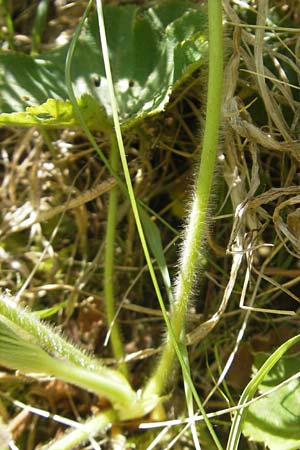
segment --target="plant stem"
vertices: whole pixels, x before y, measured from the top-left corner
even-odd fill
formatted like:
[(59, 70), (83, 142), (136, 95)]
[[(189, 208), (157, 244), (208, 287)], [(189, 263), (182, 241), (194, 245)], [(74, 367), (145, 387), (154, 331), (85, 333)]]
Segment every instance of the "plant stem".
[[(203, 243), (211, 190), (213, 180), (217, 150), (219, 125), (220, 123), (223, 79), (223, 40), (222, 17), (222, 5), (220, 0), (208, 0), (209, 41), (209, 73), (206, 118), (200, 166), (199, 171), (197, 175), (193, 200), (184, 235), (179, 270), (175, 284), (174, 296), (175, 300), (171, 322), (175, 338), (179, 341), (185, 326), (186, 314), (188, 302), (191, 297), (193, 282), (199, 266), (199, 260), (202, 256), (201, 247)], [(169, 335), (168, 335), (162, 355), (157, 367), (146, 388), (145, 393), (160, 395), (170, 380), (168, 375), (172, 369), (175, 350)]]
[[(156, 277), (154, 269), (149, 252), (138, 209), (138, 205), (134, 195), (133, 187), (131, 181), (122, 136), (118, 113), (118, 108), (113, 83), (109, 59), (109, 55), (106, 37), (102, 4), (102, 0), (96, 0), (99, 25), (99, 30), (105, 69), (112, 108), (115, 131), (117, 140), (127, 188), (139, 235), (155, 291), (162, 311), (163, 317), (167, 326), (168, 333), (167, 346), (171, 351), (169, 360), (165, 366), (168, 369), (172, 367), (175, 352), (180, 362), (185, 379), (188, 383), (192, 393), (202, 414), (204, 415), (206, 424), (215, 443), (218, 449), (223, 449), (214, 431), (207, 418), (198, 395), (192, 382), (189, 372), (182, 355), (166, 310)], [(146, 406), (149, 412), (151, 405), (155, 405), (163, 389), (166, 385), (169, 379), (169, 371), (163, 371), (155, 373), (143, 392), (142, 399)], [(222, 35), (222, 16), (221, 1), (211, 0), (209, 1), (215, 1), (215, 8), (211, 8), (210, 18), (213, 25), (215, 11), (217, 11), (217, 20), (215, 28), (217, 36)], [(163, 379), (159, 386), (157, 380), (156, 373)], [(219, 45), (218, 39), (211, 39), (214, 41)], [(222, 80), (222, 73), (219, 72), (219, 76)], [(219, 120), (216, 125), (218, 129)], [(151, 382), (154, 378), (154, 383)], [(222, 57), (222, 51), (220, 53)]]
[(16, 46), (15, 47), (14, 37), (15, 33), (13, 20), (9, 11), (8, 4), (8, 0), (3, 0), (1, 1), (0, 2), (0, 10), (2, 19), (6, 26), (7, 30), (7, 36), (6, 38), (8, 43), (11, 50), (15, 50)]
[(77, 424), (80, 426), (72, 431), (65, 434), (60, 438), (57, 439), (53, 442), (42, 448), (42, 450), (72, 450), (84, 441), (89, 439), (98, 434), (105, 432), (106, 428), (111, 424), (117, 420), (116, 412), (110, 409), (104, 412), (103, 412), (88, 420), (82, 424)]
[(96, 372), (88, 371), (85, 369), (66, 363), (65, 361), (56, 359), (49, 357), (49, 361), (47, 373), (52, 374), (57, 378), (69, 383), (74, 384), (82, 388), (90, 391), (100, 396), (109, 399), (116, 411), (123, 411), (128, 408), (129, 403), (131, 405), (135, 404), (136, 400), (135, 392), (128, 388), (126, 381), (117, 380), (104, 374), (100, 374)]
[[(118, 187), (116, 186), (110, 191), (105, 243), (105, 256), (104, 279), (104, 289), (107, 323), (109, 327), (110, 339), (114, 357), (119, 361), (124, 359), (124, 355), (122, 341), (118, 324), (115, 319), (116, 315), (114, 293), (114, 255), (117, 217), (118, 195)], [(118, 172), (119, 162), (119, 153), (114, 132), (111, 135), (111, 154), (110, 161), (111, 167), (114, 172)], [(123, 375), (128, 378), (128, 370), (125, 362), (120, 362), (118, 366)]]

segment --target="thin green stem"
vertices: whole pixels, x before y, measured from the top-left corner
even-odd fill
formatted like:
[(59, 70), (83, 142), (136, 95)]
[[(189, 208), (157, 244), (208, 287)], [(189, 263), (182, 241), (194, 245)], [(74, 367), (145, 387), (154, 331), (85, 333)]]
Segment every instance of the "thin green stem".
[[(74, 91), (72, 83), (71, 72), (72, 62), (77, 43), (86, 18), (87, 18), (93, 3), (93, 0), (89, 0), (89, 1), (80, 22), (75, 30), (75, 32), (70, 44), (66, 59), (65, 70), (65, 78), (68, 95), (74, 109), (75, 114), (79, 123), (91, 144), (99, 156), (111, 175), (114, 177), (121, 191), (125, 197), (128, 196), (125, 184), (124, 183), (116, 172), (112, 168), (109, 160), (102, 151), (99, 147), (95, 138), (88, 127), (79, 107), (77, 101)], [(112, 125), (110, 132), (114, 131)]]
[[(91, 8), (93, 1), (90, 0), (83, 16), (71, 42), (67, 56), (65, 70), (65, 76), (68, 93), (78, 120), (91, 143), (99, 155), (105, 165), (118, 184), (123, 193), (126, 195), (126, 189), (123, 183), (117, 173), (118, 165), (118, 149), (115, 142), (115, 137), (111, 138), (112, 145), (111, 152), (111, 158), (108, 160), (97, 144), (96, 140), (88, 128), (82, 115), (75, 96), (72, 84), (71, 75), (71, 65), (77, 42), (82, 28)], [(106, 311), (108, 324), (112, 325), (115, 316), (114, 295), (113, 283), (114, 261), (113, 259), (116, 221), (117, 199), (117, 188), (113, 188), (110, 195), (109, 202), (108, 221), (107, 225), (105, 263), (104, 284)], [(111, 330), (111, 339), (113, 351), (116, 359), (123, 359), (124, 355), (118, 324), (114, 323)], [(119, 367), (124, 375), (128, 375), (125, 363), (121, 363)]]
[(51, 158), (52, 156), (55, 160), (57, 157), (57, 151), (54, 146), (50, 136), (51, 136), (51, 130), (50, 132), (47, 128), (41, 127), (39, 127), (39, 131), (42, 136), (43, 139), (45, 144), (46, 144), (51, 154)]
[[(107, 323), (110, 329), (110, 339), (114, 357), (119, 361), (124, 359), (124, 354), (121, 336), (118, 324), (116, 320), (116, 314), (114, 292), (114, 268), (115, 246), (116, 227), (117, 221), (118, 193), (118, 187), (116, 186), (110, 191), (105, 243), (105, 256), (104, 279), (104, 293), (107, 319)], [(111, 152), (110, 161), (111, 167), (114, 172), (117, 172), (119, 167), (119, 155), (118, 148), (114, 134), (111, 134)], [(125, 362), (120, 362), (118, 366), (121, 372), (128, 378), (128, 370)]]
[(72, 84), (71, 71), (72, 62), (77, 43), (82, 29), (85, 21), (91, 9), (94, 0), (89, 0), (88, 4), (78, 26), (75, 30), (75, 32), (70, 44), (66, 59), (65, 70), (65, 79), (68, 93), (70, 100), (72, 104), (79, 123), (92, 145), (111, 174), (116, 180), (120, 185), (122, 189), (122, 183), (120, 179), (117, 175), (112, 169), (109, 161), (104, 154), (97, 144), (96, 140), (87, 126), (84, 118), (81, 112), (77, 102)]

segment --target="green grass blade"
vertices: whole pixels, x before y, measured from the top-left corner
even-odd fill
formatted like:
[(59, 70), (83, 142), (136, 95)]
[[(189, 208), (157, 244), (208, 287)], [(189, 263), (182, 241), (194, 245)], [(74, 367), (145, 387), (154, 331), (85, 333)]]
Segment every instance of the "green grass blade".
[(34, 54), (38, 54), (40, 45), (45, 28), (46, 24), (47, 17), (49, 4), (49, 0), (40, 0), (37, 6), (37, 9), (35, 18), (32, 31), (32, 49), (31, 54), (36, 55)]
[[(104, 279), (104, 292), (107, 322), (109, 329), (109, 336), (114, 356), (117, 360), (119, 369), (128, 379), (128, 372), (126, 363), (124, 361), (124, 351), (118, 322), (115, 320), (116, 314), (114, 288), (114, 269), (115, 247), (116, 230), (117, 220), (118, 196), (118, 185), (110, 191), (106, 229), (105, 244)], [(111, 166), (114, 171), (117, 171), (119, 166), (119, 154), (114, 135), (111, 135), (111, 155), (110, 160)]]
[(167, 264), (165, 257), (163, 248), (159, 229), (155, 223), (151, 220), (147, 211), (143, 208), (139, 206), (138, 208), (146, 239), (148, 243), (150, 249), (152, 253), (155, 258), (162, 276), (163, 280), (168, 296), (171, 307), (174, 301), (171, 287), (171, 280), (168, 269)]
[(65, 79), (69, 97), (72, 104), (79, 123), (94, 148), (105, 165), (118, 182), (121, 188), (122, 187), (122, 183), (117, 174), (113, 170), (109, 161), (99, 147), (94, 137), (87, 126), (79, 107), (75, 95), (72, 84), (71, 71), (72, 61), (77, 43), (86, 18), (87, 18), (93, 3), (93, 0), (89, 0), (88, 4), (84, 13), (76, 29), (73, 37), (70, 44), (69, 50), (67, 54), (65, 68)]
[(126, 156), (118, 114), (118, 108), (114, 90), (112, 77), (108, 53), (108, 48), (106, 38), (104, 21), (102, 5), (101, 1), (97, 0), (97, 8), (99, 24), (100, 37), (102, 48), (103, 56), (107, 79), (110, 98), (111, 100), (114, 126), (123, 170), (125, 178), (127, 190), (134, 216), (141, 243), (152, 281), (163, 315), (165, 321), (169, 329), (170, 323), (167, 313), (153, 266), (149, 252), (139, 213), (138, 206), (135, 196), (127, 162)]
[[(290, 339), (283, 344), (268, 358), (245, 388), (237, 406), (241, 406), (252, 400), (260, 384), (264, 378), (268, 373), (285, 353), (295, 344), (300, 341), (300, 334)], [(248, 408), (248, 406), (240, 409), (236, 412), (233, 420), (227, 445), (226, 450), (237, 450), (238, 448), (240, 438), (242, 431), (243, 422), (245, 418)]]

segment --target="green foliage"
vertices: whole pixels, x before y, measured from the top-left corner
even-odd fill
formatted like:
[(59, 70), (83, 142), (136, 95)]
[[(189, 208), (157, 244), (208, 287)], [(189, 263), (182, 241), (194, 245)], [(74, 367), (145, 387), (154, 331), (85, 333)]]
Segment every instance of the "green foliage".
[[(213, 445), (221, 450), (222, 445), (206, 414), (192, 379), (185, 339), (186, 315), (195, 282), (195, 275), (202, 263), (202, 244), (205, 239), (207, 218), (215, 174), (215, 163), (219, 137), (223, 81), (223, 37), (221, 1), (208, 1), (209, 27), (209, 75), (206, 118), (199, 167), (182, 244), (177, 277), (172, 287), (159, 229), (150, 218), (144, 205), (136, 199), (121, 132), (143, 120), (164, 110), (172, 93), (181, 83), (207, 60), (206, 9), (198, 3), (181, 0), (166, 0), (148, 8), (132, 5), (122, 6), (106, 5), (103, 20), (101, 0), (97, 1), (98, 11), (86, 20), (92, 4), (90, 0), (70, 43), (37, 56), (46, 22), (49, 0), (43, 0), (39, 3), (32, 35), (32, 55), (27, 55), (14, 51), (14, 30), (5, 6), (10, 51), (0, 51), (0, 124), (9, 126), (81, 128), (117, 182), (110, 194), (106, 226), (104, 272), (103, 282), (106, 306), (106, 315), (115, 361), (119, 370), (111, 369), (72, 344), (52, 328), (38, 319), (52, 316), (68, 305), (68, 299), (37, 314), (30, 312), (11, 300), (8, 294), (0, 294), (0, 364), (27, 373), (45, 373), (88, 390), (110, 401), (111, 408), (87, 420), (83, 427), (66, 434), (47, 448), (52, 450), (73, 448), (113, 423), (142, 417), (155, 409), (164, 400), (163, 395), (169, 387), (176, 357), (181, 366), (188, 416), (193, 419), (195, 402), (203, 416), (207, 430), (201, 431), (201, 438), (209, 431), (207, 449)], [(167, 328), (167, 332), (157, 364), (145, 385), (136, 391), (131, 387), (121, 336), (115, 324), (117, 313), (114, 303), (114, 271), (118, 205), (118, 187), (130, 201), (148, 267)], [(271, 355), (258, 355), (255, 362), (255, 374), (241, 396), (233, 421), (227, 445), (228, 450), (237, 450), (241, 434), (266, 445), (272, 450), (292, 450), (300, 447), (300, 421), (298, 364), (295, 356), (284, 356), (290, 347), (300, 340), (300, 334), (286, 342)], [(111, 141), (111, 157), (106, 159), (90, 130), (103, 132)], [(170, 305), (169, 315), (157, 281), (148, 246), (156, 261)], [(201, 427), (190, 424), (195, 448), (200, 448), (197, 435)], [(256, 392), (265, 393), (272, 388), (271, 394), (248, 406)], [(45, 279), (52, 268), (48, 260), (41, 263), (39, 269), (44, 272)], [(119, 154), (121, 158), (127, 187), (119, 178)], [(0, 422), (0, 439), (6, 447), (9, 436), (1, 436), (3, 426)], [(108, 48), (103, 37), (107, 28)], [(286, 383), (282, 382), (294, 374), (298, 375)], [(267, 61), (269, 69), (274, 67)], [(254, 22), (254, 16), (248, 23)]]
[[(142, 10), (132, 5), (121, 7), (109, 5), (105, 8), (105, 21), (107, 29), (109, 52), (120, 115), (123, 125), (129, 126), (149, 115), (162, 111), (169, 99), (172, 90), (206, 60), (207, 42), (205, 30), (206, 10), (202, 7), (186, 1), (170, 0), (147, 10)], [(50, 52), (35, 57), (13, 52), (0, 52), (0, 82), (1, 96), (0, 111), (8, 113), (24, 111), (26, 106), (42, 105), (46, 102), (46, 111), (38, 110), (32, 114), (49, 114), (48, 108), (51, 107), (50, 117), (46, 116), (44, 124), (48, 126), (58, 126), (57, 122), (62, 119), (61, 126), (73, 126), (76, 120), (68, 111), (68, 105), (65, 101), (68, 97), (64, 76), (66, 55), (69, 45), (65, 45)], [(72, 64), (72, 78), (77, 99), (87, 92), (104, 107), (108, 115), (111, 115), (111, 107), (107, 92), (107, 84), (101, 52), (96, 14), (92, 14), (88, 21), (86, 30), (77, 42)], [(42, 118), (31, 117), (31, 110), (27, 111), (30, 115), (26, 123), (26, 116), (13, 116), (10, 122), (8, 116), (3, 117), (0, 123), (26, 125), (42, 123)], [(47, 105), (48, 98), (64, 101), (62, 103)], [(55, 114), (55, 108), (67, 115), (66, 119)], [(92, 129), (99, 129), (98, 122), (89, 121)]]
[[(27, 107), (25, 112), (7, 113), (0, 114), (0, 124), (14, 126), (33, 126), (62, 127), (78, 127), (79, 125), (72, 103), (68, 100), (56, 100), (50, 97), (46, 102), (41, 105)], [(78, 106), (89, 128), (94, 130), (109, 131), (111, 128), (111, 123), (107, 116), (103, 107), (89, 94), (83, 94), (78, 101)]]
[[(176, 0), (168, 0), (159, 5), (143, 10), (131, 5), (124, 7), (106, 6), (105, 11), (105, 22), (108, 38), (108, 49), (103, 50), (106, 60), (110, 57), (114, 83), (114, 90), (104, 65), (102, 59), (97, 16), (91, 15), (84, 33), (76, 43), (76, 48), (68, 53), (69, 44), (39, 57), (2, 52), (0, 58), (3, 68), (0, 74), (0, 80), (2, 95), (0, 123), (7, 125), (66, 127), (86, 126), (90, 129), (112, 133), (112, 126), (109, 118), (114, 112), (114, 117), (119, 114), (123, 127), (133, 126), (139, 121), (164, 109), (173, 90), (188, 76), (206, 60), (207, 40), (205, 34), (206, 10), (192, 3)], [(168, 377), (139, 392), (133, 391), (129, 383), (121, 373), (107, 368), (66, 341), (49, 327), (38, 321), (34, 315), (25, 311), (3, 296), (0, 305), (0, 313), (5, 318), (2, 322), (0, 341), (3, 357), (0, 361), (6, 366), (26, 372), (42, 370), (59, 378), (107, 397), (121, 420), (144, 416), (157, 405), (168, 381)], [(182, 336), (186, 304), (182, 307), (179, 298), (177, 316), (181, 310), (181, 321), (172, 325), (176, 329), (174, 334), (164, 306), (161, 295), (160, 302), (168, 328), (169, 335), (168, 344), (173, 350), (167, 354), (165, 372), (172, 371), (175, 353), (173, 346), (182, 365), (185, 382), (190, 391), (189, 414), (193, 415), (191, 392), (201, 410), (201, 402), (191, 380), (187, 357), (183, 360), (182, 352), (177, 342)], [(156, 257), (171, 300), (170, 280), (158, 230), (143, 211), (143, 222), (152, 251)], [(145, 240), (132, 187), (129, 181), (128, 190), (133, 198), (136, 214), (135, 218), (146, 250)], [(145, 251), (149, 270), (153, 272), (154, 286), (159, 290), (149, 254)], [(108, 92), (115, 91), (118, 105), (118, 112)], [(218, 447), (220, 446), (211, 424), (206, 423)], [(130, 179), (124, 148), (125, 176)], [(75, 93), (74, 97), (68, 96), (71, 79)], [(222, 33), (221, 20), (217, 20), (218, 36)], [(218, 135), (218, 116), (215, 121), (214, 135)], [(65, 59), (73, 64), (65, 68)], [(210, 182), (206, 181), (206, 188), (210, 190)], [(207, 208), (205, 204), (202, 209), (205, 216)], [(115, 239), (111, 239), (112, 249)], [(220, 102), (217, 102), (218, 115)], [(218, 63), (222, 65), (222, 56)], [(190, 297), (186, 291), (186, 300)], [(157, 380), (157, 374), (152, 378)]]
[(51, 329), (49, 325), (41, 322), (33, 314), (18, 306), (11, 300), (8, 294), (1, 294), (0, 299), (0, 364), (10, 368), (19, 370), (25, 373), (35, 372), (55, 376), (59, 379), (69, 382), (93, 392), (110, 400), (121, 419), (128, 419), (144, 415), (153, 409), (158, 401), (158, 396), (150, 396), (144, 397), (137, 395), (125, 378), (120, 372), (103, 366), (99, 361), (89, 356), (72, 344), (68, 342), (56, 332)]
[(37, 345), (25, 338), (25, 333), (23, 329), (18, 335), (13, 329), (15, 325), (10, 322), (5, 320), (1, 316), (0, 329), (1, 364), (7, 367), (20, 370), (25, 373), (28, 372), (38, 372), (51, 373), (51, 358)]
[[(300, 341), (300, 335), (298, 334), (285, 342), (271, 354), (267, 358), (258, 369), (253, 377), (244, 390), (240, 398), (238, 405), (240, 408), (235, 414), (232, 424), (226, 450), (237, 450), (243, 427), (249, 408), (246, 404), (253, 399), (254, 395), (266, 378), (271, 371), (291, 347)], [(265, 411), (265, 415), (269, 415), (269, 411)], [(258, 435), (262, 436), (260, 431), (257, 430)], [(274, 375), (271, 375), (271, 379), (273, 379)], [(275, 434), (276, 436), (276, 431), (273, 427)]]
[[(295, 450), (300, 448), (300, 405), (299, 354), (290, 355), (282, 357), (272, 370), (270, 371), (259, 386), (258, 391), (262, 394), (274, 388), (287, 379), (298, 373), (298, 377), (293, 379), (265, 397), (250, 405), (243, 428), (243, 433), (254, 441), (263, 442), (272, 450)], [(254, 370), (257, 371), (265, 361), (269, 355), (260, 353), (256, 356), (254, 364)]]
[(39, 48), (44, 30), (45, 29), (48, 11), (49, 5), (49, 0), (40, 0), (37, 6), (37, 9), (35, 18), (32, 31), (32, 54), (38, 53)]

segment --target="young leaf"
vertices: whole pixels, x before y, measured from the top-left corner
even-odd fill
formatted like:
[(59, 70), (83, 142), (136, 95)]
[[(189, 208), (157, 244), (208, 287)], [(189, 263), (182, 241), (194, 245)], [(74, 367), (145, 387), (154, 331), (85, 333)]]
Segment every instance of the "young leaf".
[[(23, 126), (32, 126), (61, 127), (76, 127), (80, 126), (77, 119), (73, 106), (69, 100), (57, 100), (50, 98), (44, 104), (32, 106), (26, 108), (25, 112), (6, 113), (0, 114), (0, 125)], [(94, 99), (90, 94), (83, 94), (78, 100), (78, 105), (87, 124), (90, 129), (102, 131), (110, 131), (111, 127), (111, 122), (107, 116), (105, 111), (101, 104)]]

